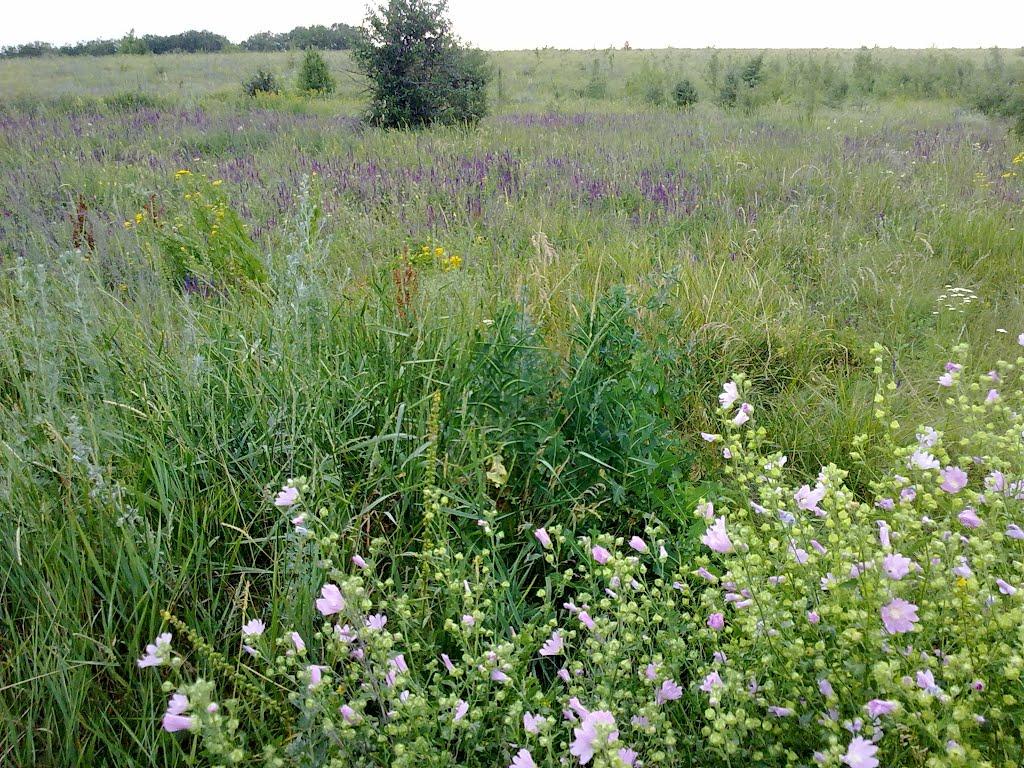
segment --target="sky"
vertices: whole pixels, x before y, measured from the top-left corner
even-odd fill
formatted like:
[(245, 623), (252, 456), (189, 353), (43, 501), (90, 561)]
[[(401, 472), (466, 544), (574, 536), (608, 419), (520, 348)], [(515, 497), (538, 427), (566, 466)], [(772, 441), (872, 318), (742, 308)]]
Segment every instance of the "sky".
[[(448, 0), (456, 33), (476, 46), (493, 50), (543, 47), (570, 48), (605, 48), (629, 43), (635, 48), (696, 47), (745, 48), (801, 48), (878, 46), (911, 48), (940, 47), (1024, 47), (1024, 0), (755, 0), (617, 0)], [(235, 0), (183, 0), (144, 2), (137, 0), (1, 0), (0, 46), (38, 40), (60, 44), (95, 38), (118, 38), (133, 28), (137, 34), (170, 34), (192, 28), (213, 30), (237, 42), (258, 31), (286, 31), (297, 25), (343, 23), (358, 24), (365, 15), (366, 0), (288, 0), (284, 2), (239, 2)]]

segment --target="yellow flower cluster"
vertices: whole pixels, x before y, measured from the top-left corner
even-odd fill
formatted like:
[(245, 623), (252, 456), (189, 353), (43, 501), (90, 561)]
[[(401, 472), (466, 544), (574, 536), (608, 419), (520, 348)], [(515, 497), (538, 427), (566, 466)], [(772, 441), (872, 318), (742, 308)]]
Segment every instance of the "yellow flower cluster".
[(443, 246), (432, 246), (428, 244), (421, 245), (420, 251), (411, 257), (411, 261), (415, 264), (422, 266), (434, 265), (438, 266), (444, 271), (451, 271), (459, 269), (463, 265), (463, 260), (461, 256), (457, 254), (448, 252)]

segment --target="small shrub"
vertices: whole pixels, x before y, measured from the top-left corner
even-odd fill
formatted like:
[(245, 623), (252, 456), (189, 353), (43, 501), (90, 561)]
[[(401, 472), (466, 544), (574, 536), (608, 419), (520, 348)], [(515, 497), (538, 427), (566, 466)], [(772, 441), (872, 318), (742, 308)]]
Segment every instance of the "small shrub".
[(103, 105), (112, 112), (133, 112), (145, 109), (159, 109), (166, 106), (166, 102), (158, 97), (139, 91), (128, 91), (110, 95), (103, 98)]
[(298, 88), (301, 92), (326, 95), (332, 93), (335, 88), (335, 81), (329, 70), (327, 63), (319, 51), (310, 48), (305, 55), (298, 76)]
[(243, 83), (243, 90), (246, 95), (253, 98), (259, 94), (279, 94), (281, 89), (275, 75), (271, 72), (262, 68), (257, 70), (253, 76)]
[(676, 84), (673, 89), (673, 100), (676, 106), (680, 108), (687, 108), (698, 102), (698, 95), (695, 85), (688, 79), (683, 79)]

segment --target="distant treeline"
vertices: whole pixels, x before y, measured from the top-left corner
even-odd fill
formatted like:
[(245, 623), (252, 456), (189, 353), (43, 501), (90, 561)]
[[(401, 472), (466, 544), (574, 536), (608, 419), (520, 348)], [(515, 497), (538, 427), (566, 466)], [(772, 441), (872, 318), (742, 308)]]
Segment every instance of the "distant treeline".
[(43, 42), (34, 42), (0, 48), (0, 58), (28, 58), (52, 55), (81, 56), (102, 56), (120, 54), (204, 53), (234, 50), (261, 51), (277, 51), (314, 48), (326, 50), (341, 50), (351, 48), (359, 28), (347, 24), (337, 23), (330, 26), (319, 25), (297, 27), (285, 33), (262, 32), (253, 35), (238, 45), (233, 44), (227, 37), (205, 30), (190, 30), (172, 35), (146, 35), (139, 37), (132, 32), (119, 39), (99, 39), (58, 46)]

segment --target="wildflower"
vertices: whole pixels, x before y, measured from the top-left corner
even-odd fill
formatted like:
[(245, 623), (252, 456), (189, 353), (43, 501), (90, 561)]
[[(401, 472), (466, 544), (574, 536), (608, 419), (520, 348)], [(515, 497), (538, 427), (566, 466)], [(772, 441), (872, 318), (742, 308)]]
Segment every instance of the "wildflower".
[(895, 598), (880, 609), (881, 618), (887, 632), (891, 634), (899, 634), (909, 632), (913, 630), (918, 619), (917, 612), (917, 606), (900, 598)]
[(813, 625), (817, 625), (820, 621), (820, 617), (818, 613), (814, 611), (809, 611), (806, 615), (809, 623)]
[(490, 672), (490, 678), (492, 681), (505, 683), (511, 679), (501, 670), (496, 668)]
[(321, 592), (321, 597), (315, 601), (317, 610), (325, 617), (338, 613), (344, 609), (346, 605), (344, 598), (336, 585), (329, 583), (323, 586)]
[(982, 519), (977, 514), (973, 508), (968, 507), (958, 514), (958, 520), (965, 528), (974, 529), (980, 527), (983, 523)]
[(156, 637), (153, 643), (147, 645), (145, 649), (145, 654), (136, 661), (139, 668), (161, 666), (169, 660), (171, 649), (170, 645), (172, 638), (172, 633), (162, 633)]
[(990, 389), (987, 394), (985, 399), (985, 403), (990, 404), (996, 402), (999, 398), (999, 392), (995, 389)]
[(535, 529), (534, 534), (537, 539), (545, 549), (551, 549), (552, 545), (551, 539), (544, 527)]
[(305, 513), (302, 513), (291, 519), (291, 521), (295, 528), (296, 533), (303, 535), (307, 534), (309, 532), (305, 525), (306, 520)]
[(908, 463), (909, 467), (923, 470), (936, 469), (940, 469), (940, 464), (938, 460), (928, 452), (918, 449), (911, 456)]
[(542, 656), (549, 657), (561, 654), (564, 648), (564, 642), (558, 630), (554, 630), (551, 635), (540, 648), (539, 653)]
[(968, 477), (965, 471), (958, 467), (952, 466), (944, 469), (941, 473), (943, 480), (940, 487), (943, 491), (953, 494), (957, 493), (965, 487), (968, 481)]
[(547, 719), (540, 715), (535, 715), (529, 712), (523, 713), (523, 725), (524, 729), (527, 733), (535, 735), (539, 733), (546, 720)]
[(700, 435), (703, 440), (710, 443), (715, 442), (721, 439), (721, 435), (711, 433), (701, 432)]
[(714, 506), (712, 502), (702, 502), (696, 506), (695, 511), (699, 516), (708, 521), (711, 521), (714, 517)]
[(383, 629), (387, 623), (388, 620), (386, 614), (375, 614), (367, 617), (365, 621), (365, 626), (369, 629), (378, 631)]
[(595, 627), (595, 623), (588, 613), (587, 611), (581, 611), (578, 615), (580, 622), (584, 624), (589, 630), (593, 630)]
[(875, 758), (878, 748), (876, 745), (860, 736), (857, 736), (852, 739), (845, 754), (840, 760), (850, 768), (878, 768), (880, 762)]
[(819, 692), (825, 697), (830, 699), (835, 696), (834, 690), (829, 680), (824, 678), (818, 680), (818, 684)]
[(931, 670), (919, 670), (916, 674), (916, 682), (919, 688), (930, 694), (935, 695), (941, 693), (941, 688), (935, 683), (934, 675)]
[(575, 739), (570, 745), (570, 753), (579, 759), (580, 764), (585, 765), (592, 759), (597, 749), (601, 748), (618, 740), (618, 733), (612, 713), (605, 710), (597, 710), (590, 713), (583, 719), (580, 727), (572, 729)]
[(637, 552), (642, 554), (647, 552), (648, 548), (643, 539), (638, 536), (633, 536), (629, 542), (629, 546)]
[(719, 397), (720, 406), (724, 409), (728, 410), (735, 403), (739, 396), (738, 387), (734, 381), (729, 381), (724, 385)]
[(594, 560), (599, 564), (606, 564), (609, 560), (611, 556), (607, 549), (596, 545), (591, 548), (591, 554)]
[(928, 448), (933, 447), (941, 435), (931, 426), (926, 426), (921, 433), (916, 434), (919, 445), (923, 448)]
[(347, 704), (340, 706), (339, 710), (345, 722), (350, 725), (356, 723), (358, 720), (358, 716), (355, 710)]
[(752, 413), (753, 406), (745, 402), (741, 404), (741, 406), (732, 421), (738, 426), (741, 426), (748, 422)]
[(241, 631), (244, 638), (249, 638), (261, 636), (265, 631), (266, 628), (264, 622), (259, 619), (253, 619), (243, 625)]
[(297, 652), (302, 652), (306, 650), (306, 646), (302, 638), (298, 633), (294, 631), (290, 633), (290, 638)]
[(947, 388), (952, 386), (954, 382), (953, 375), (952, 373), (947, 371), (940, 376), (937, 381), (940, 385)]
[(773, 706), (769, 706), (768, 711), (773, 715), (780, 718), (792, 716), (794, 713), (792, 709), (785, 707)]
[(700, 687), (700, 691), (711, 694), (716, 687), (724, 687), (724, 683), (717, 671), (713, 671), (704, 678)]
[(898, 706), (898, 702), (889, 700), (873, 699), (863, 706), (867, 714), (872, 718), (878, 718), (890, 714), (896, 710)]
[(908, 574), (913, 561), (899, 553), (894, 553), (886, 556), (883, 560), (882, 569), (889, 578), (898, 581)]
[(818, 506), (824, 498), (826, 494), (826, 488), (818, 482), (812, 491), (809, 485), (804, 485), (794, 494), (794, 498), (800, 510), (812, 511), (818, 514), (823, 512)]
[(618, 749), (618, 754), (619, 760), (629, 768), (633, 768), (639, 755), (636, 751), (626, 747)]
[(450, 658), (447, 654), (442, 653), (441, 656), (442, 662), (449, 674), (453, 674), (455, 672), (455, 668)]
[(275, 506), (282, 508), (287, 508), (292, 506), (298, 501), (299, 495), (298, 489), (292, 486), (285, 485), (276, 496), (274, 502)]
[(468, 703), (463, 700), (459, 699), (453, 713), (453, 722), (458, 722), (464, 718), (468, 712), (469, 708)]
[(356, 567), (362, 570), (367, 568), (367, 564), (365, 560), (357, 554), (352, 556), (351, 561)]
[(1024, 333), (1022, 333), (1018, 336), (1017, 340), (1019, 345), (1024, 346)]
[(1009, 524), (1004, 535), (1012, 539), (1019, 540), (1024, 539), (1024, 530), (1019, 526), (1015, 524)]
[(726, 530), (725, 516), (719, 516), (711, 527), (710, 526), (701, 538), (702, 542), (711, 549), (716, 552), (724, 554), (732, 552), (734, 548)]
[(682, 697), (683, 691), (681, 687), (672, 679), (667, 679), (661, 685), (656, 694), (656, 703), (661, 706), (668, 701), (677, 700)]
[(462, 623), (467, 626), (471, 627), (475, 625), (476, 621), (475, 617), (470, 614), (466, 614), (462, 616)]
[(317, 665), (311, 665), (306, 668), (310, 676), (310, 681), (309, 688), (311, 689), (320, 684), (322, 680), (322, 672), (327, 668)]
[(1001, 594), (1011, 596), (1017, 592), (1016, 588), (1001, 578), (995, 580)]
[(708, 627), (714, 630), (719, 631), (723, 629), (725, 624), (724, 614), (719, 612), (713, 613), (708, 617), (707, 623)]
[(509, 768), (537, 768), (531, 754), (528, 749), (522, 747), (513, 758)]
[(165, 731), (170, 732), (176, 732), (193, 728), (195, 723), (194, 718), (184, 715), (190, 705), (186, 696), (180, 693), (176, 693), (171, 696), (167, 710), (162, 719), (162, 726)]

